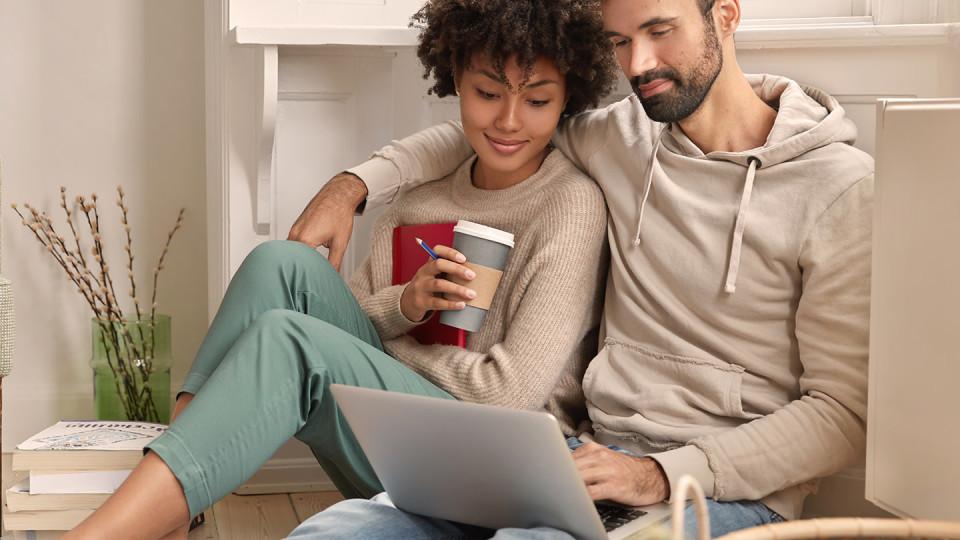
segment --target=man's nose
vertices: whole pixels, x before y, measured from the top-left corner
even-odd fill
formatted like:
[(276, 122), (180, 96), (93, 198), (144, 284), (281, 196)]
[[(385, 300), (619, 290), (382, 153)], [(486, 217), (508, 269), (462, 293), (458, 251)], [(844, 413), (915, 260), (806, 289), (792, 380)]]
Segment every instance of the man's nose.
[(641, 40), (636, 40), (631, 44), (630, 55), (627, 67), (628, 71), (625, 75), (629, 78), (640, 76), (657, 67), (657, 61), (651, 46), (645, 43)]

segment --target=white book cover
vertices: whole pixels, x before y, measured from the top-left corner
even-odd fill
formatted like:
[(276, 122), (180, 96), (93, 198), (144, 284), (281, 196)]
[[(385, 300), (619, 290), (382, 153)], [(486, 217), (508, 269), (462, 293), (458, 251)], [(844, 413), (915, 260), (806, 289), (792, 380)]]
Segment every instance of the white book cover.
[(113, 493), (133, 471), (129, 470), (103, 470), (101, 471), (31, 471), (29, 475), (29, 493), (33, 495), (40, 494), (70, 494), (83, 493), (92, 494)]
[(167, 429), (166, 425), (140, 422), (91, 421), (62, 421), (38, 433), (17, 446), (18, 450), (28, 451), (37, 450), (95, 450), (120, 451), (139, 450)]
[(29, 478), (21, 481), (8, 489), (6, 493), (6, 504), (9, 512), (81, 509), (95, 509), (100, 507), (110, 495), (109, 493), (81, 493), (59, 494), (42, 494), (30, 493)]

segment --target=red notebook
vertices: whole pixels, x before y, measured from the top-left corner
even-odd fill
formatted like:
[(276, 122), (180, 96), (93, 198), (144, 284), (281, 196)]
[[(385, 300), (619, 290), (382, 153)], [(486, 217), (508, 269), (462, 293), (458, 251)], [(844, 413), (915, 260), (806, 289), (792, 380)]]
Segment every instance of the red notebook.
[[(453, 229), (456, 223), (442, 223), (440, 224), (428, 224), (399, 226), (394, 229), (393, 240), (393, 267), (392, 284), (400, 284), (408, 282), (420, 267), (429, 261), (430, 257), (417, 243), (415, 238), (419, 238), (432, 247), (438, 244), (452, 246), (454, 234)], [(409, 334), (422, 344), (446, 344), (466, 348), (466, 331), (441, 324), (439, 320), (440, 312), (434, 312), (428, 321), (411, 330)]]

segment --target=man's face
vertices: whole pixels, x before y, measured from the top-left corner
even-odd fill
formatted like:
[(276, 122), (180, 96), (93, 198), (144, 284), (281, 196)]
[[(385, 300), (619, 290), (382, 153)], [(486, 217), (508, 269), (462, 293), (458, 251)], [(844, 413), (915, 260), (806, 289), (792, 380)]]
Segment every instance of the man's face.
[(698, 0), (605, 0), (601, 6), (605, 31), (614, 47), (618, 61), (649, 117), (657, 122), (677, 122), (689, 116), (698, 109), (705, 99), (722, 68), (722, 52), (720, 43), (709, 12), (705, 20)]

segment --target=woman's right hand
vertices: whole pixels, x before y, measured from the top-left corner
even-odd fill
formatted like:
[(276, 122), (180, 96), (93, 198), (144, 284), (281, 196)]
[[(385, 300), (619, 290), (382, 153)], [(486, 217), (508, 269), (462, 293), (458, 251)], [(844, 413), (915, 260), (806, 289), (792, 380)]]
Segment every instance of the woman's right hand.
[(421, 267), (404, 289), (400, 303), (401, 311), (407, 319), (418, 322), (424, 320), (429, 312), (435, 310), (461, 310), (465, 308), (466, 302), (476, 297), (476, 291), (442, 278), (439, 274), (456, 275), (466, 281), (470, 281), (476, 277), (475, 273), (463, 264), (467, 260), (462, 254), (450, 247), (438, 245), (433, 249), (440, 258), (428, 262)]

